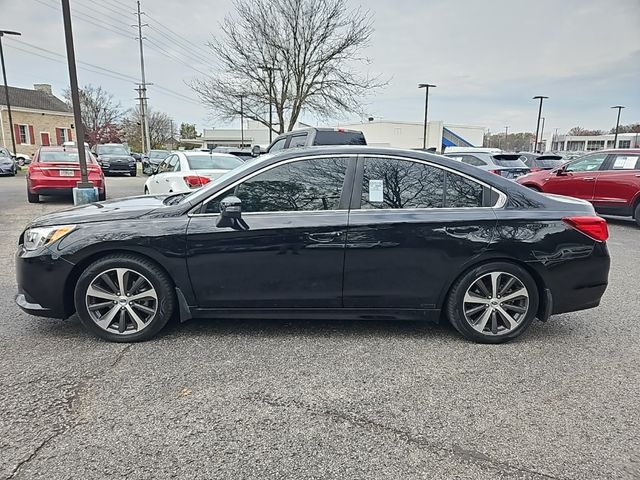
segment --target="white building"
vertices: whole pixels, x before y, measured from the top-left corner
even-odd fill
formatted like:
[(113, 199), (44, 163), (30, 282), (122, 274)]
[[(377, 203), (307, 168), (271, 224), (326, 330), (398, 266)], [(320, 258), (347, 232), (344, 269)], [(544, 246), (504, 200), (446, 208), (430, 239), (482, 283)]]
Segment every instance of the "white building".
[[(369, 145), (382, 146), (410, 149), (422, 148), (424, 135), (424, 124), (420, 122), (373, 120), (365, 122), (339, 125), (338, 128), (362, 131)], [(212, 128), (204, 129), (201, 139), (204, 147), (210, 149), (216, 146), (252, 147), (254, 145), (265, 147), (269, 145), (269, 132), (266, 127), (256, 121), (245, 121), (245, 127), (243, 131), (239, 128), (227, 129)], [(427, 131), (427, 148), (434, 148), (441, 153), (446, 146), (482, 146), (485, 127), (445, 124), (441, 121), (428, 122)], [(299, 122), (295, 129), (306, 128), (310, 126)]]
[(640, 134), (636, 133), (619, 133), (617, 140), (617, 145), (614, 145), (615, 134), (611, 134), (592, 136), (582, 136), (560, 135), (551, 139), (551, 150), (556, 151), (590, 151), (606, 149), (621, 148), (640, 148)]
[[(340, 125), (340, 128), (362, 131), (369, 145), (394, 147), (408, 149), (417, 149), (423, 147), (424, 131), (424, 122), (414, 122), (378, 120), (371, 120), (366, 122)], [(445, 124), (441, 121), (432, 121), (427, 123), (427, 148), (435, 148), (438, 152), (442, 152), (444, 147), (452, 146), (473, 147), (471, 146), (481, 147), (483, 143), (485, 128), (478, 126), (472, 126)]]

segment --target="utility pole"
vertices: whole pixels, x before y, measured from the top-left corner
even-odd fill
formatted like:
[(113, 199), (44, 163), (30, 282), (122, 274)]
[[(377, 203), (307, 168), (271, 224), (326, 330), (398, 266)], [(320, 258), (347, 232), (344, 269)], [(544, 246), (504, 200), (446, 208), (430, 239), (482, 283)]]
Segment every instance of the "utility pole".
[[(141, 84), (139, 84), (141, 90), (139, 98), (140, 100), (140, 106), (142, 121), (142, 126), (144, 134), (143, 141), (143, 153), (151, 149), (150, 136), (149, 131), (148, 112), (146, 90), (147, 85), (145, 75), (144, 60), (142, 27), (149, 25), (147, 24), (142, 24), (141, 15), (145, 12), (141, 12), (141, 6), (139, 0), (137, 2), (137, 10), (136, 14), (138, 20), (137, 25), (132, 25), (138, 28), (138, 35), (140, 56), (141, 72)], [(145, 148), (145, 142), (146, 144), (146, 151)]]
[(505, 126), (505, 137), (504, 150), (508, 150), (508, 130), (509, 126)]
[[(613, 148), (617, 148), (617, 142), (619, 126), (620, 119), (621, 109), (625, 108), (624, 106), (618, 105), (610, 108), (614, 109), (618, 109), (617, 119), (615, 131), (614, 144)], [(5, 86), (6, 84), (6, 79), (5, 81)]]
[(534, 147), (533, 149), (535, 154), (536, 152), (537, 154), (538, 147), (539, 129), (542, 110), (542, 106), (543, 100), (548, 98), (550, 97), (544, 96), (537, 96), (533, 97), (534, 100), (538, 99), (539, 101), (539, 110), (538, 114), (536, 131)]
[(139, 86), (134, 90), (138, 92), (138, 99), (140, 107), (139, 110), (140, 116), (141, 138), (141, 153), (144, 154), (148, 151), (145, 146), (146, 141), (145, 132), (145, 119), (143, 113), (144, 109), (143, 104), (143, 97), (144, 99), (143, 93), (142, 84), (136, 84)]
[(241, 126), (241, 144), (240, 148), (244, 148), (244, 120), (243, 99), (243, 95), (240, 95), (240, 106)]
[(171, 135), (170, 133), (171, 139), (171, 150), (174, 150), (174, 134), (173, 119), (171, 119), (170, 121), (170, 125)]
[(437, 85), (422, 83), (418, 85), (418, 88), (425, 88), (426, 90), (425, 99), (424, 122), (423, 150), (426, 150), (427, 146), (427, 123), (428, 105), (429, 89), (430, 87), (435, 88)]
[(262, 70), (267, 71), (268, 76), (269, 94), (269, 142), (272, 143), (273, 125), (273, 113), (272, 108), (273, 100), (275, 96), (274, 87), (274, 71), (281, 71), (281, 68), (276, 67), (272, 65), (261, 65), (257, 67)]
[(81, 181), (77, 183), (77, 187), (73, 189), (74, 201), (76, 205), (95, 202), (97, 199), (97, 191), (88, 178), (86, 154), (84, 143), (85, 136), (81, 113), (74, 46), (73, 39), (72, 26), (69, 0), (62, 0), (62, 8), (66, 47), (68, 65), (70, 81), (70, 90), (74, 115), (74, 119), (76, 134), (76, 142), (80, 168)]
[(4, 85), (5, 89), (5, 98), (8, 112), (8, 116), (13, 150), (14, 159), (17, 155), (16, 148), (15, 137), (9, 95), (4, 58), (2, 43), (2, 37), (5, 35), (21, 35), (21, 33), (13, 31), (5, 30), (0, 30), (0, 57), (3, 74)]

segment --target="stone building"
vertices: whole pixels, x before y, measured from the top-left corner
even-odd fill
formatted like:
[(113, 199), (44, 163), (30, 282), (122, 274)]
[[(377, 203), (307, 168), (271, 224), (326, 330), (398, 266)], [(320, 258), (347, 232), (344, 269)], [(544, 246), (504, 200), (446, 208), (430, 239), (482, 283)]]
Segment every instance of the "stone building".
[(45, 84), (35, 84), (33, 90), (8, 86), (13, 123), (10, 125), (6, 103), (4, 86), (0, 86), (0, 144), (12, 151), (11, 136), (11, 128), (15, 135), (17, 153), (31, 155), (41, 146), (54, 145), (60, 145), (64, 142), (74, 140), (74, 121), (73, 114), (65, 102), (53, 95), (51, 85)]

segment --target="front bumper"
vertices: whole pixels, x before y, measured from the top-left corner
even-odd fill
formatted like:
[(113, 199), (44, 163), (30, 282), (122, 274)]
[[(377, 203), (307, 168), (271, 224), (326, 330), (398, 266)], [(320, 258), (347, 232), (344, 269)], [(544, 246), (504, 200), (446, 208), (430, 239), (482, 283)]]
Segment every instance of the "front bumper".
[(18, 306), (24, 311), (32, 315), (56, 318), (67, 318), (74, 312), (72, 292), (64, 292), (67, 281), (74, 265), (66, 260), (56, 255), (47, 248), (36, 251), (26, 251), (23, 247), (19, 247), (16, 256), (16, 278), (18, 286), (18, 294), (15, 299)]
[(104, 173), (115, 173), (117, 172), (128, 173), (136, 170), (136, 163), (131, 164), (125, 163), (127, 164), (121, 163), (109, 163), (111, 164), (106, 164), (100, 165)]

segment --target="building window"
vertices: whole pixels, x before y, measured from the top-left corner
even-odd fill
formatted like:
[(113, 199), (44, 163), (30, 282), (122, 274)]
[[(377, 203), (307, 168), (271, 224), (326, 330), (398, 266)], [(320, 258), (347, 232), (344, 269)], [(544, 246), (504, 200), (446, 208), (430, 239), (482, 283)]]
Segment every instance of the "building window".
[(581, 151), (585, 150), (585, 141), (568, 141), (567, 144), (567, 150), (570, 151)]
[(22, 144), (29, 144), (30, 142), (28, 125), (19, 125), (19, 143)]
[(629, 140), (620, 140), (618, 143), (618, 148), (631, 148), (631, 141)]
[(600, 150), (605, 148), (605, 141), (603, 140), (589, 140), (587, 143), (587, 151), (593, 151)]
[(67, 141), (67, 138), (66, 129), (62, 128), (59, 129), (60, 133), (60, 140), (61, 144), (62, 144)]

